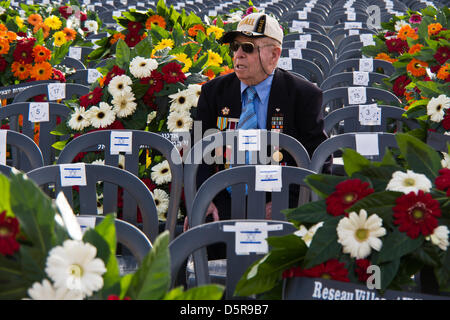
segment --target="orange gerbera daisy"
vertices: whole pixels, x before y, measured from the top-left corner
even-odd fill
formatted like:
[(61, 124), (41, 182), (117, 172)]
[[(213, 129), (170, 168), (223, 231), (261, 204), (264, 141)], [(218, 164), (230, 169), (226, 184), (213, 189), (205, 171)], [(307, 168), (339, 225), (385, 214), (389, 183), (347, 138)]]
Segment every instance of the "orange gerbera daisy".
[(408, 100), (408, 102), (413, 99), (414, 99), (414, 97), (412, 93), (407, 91), (405, 93), (405, 98), (407, 102)]
[(6, 54), (8, 53), (10, 48), (9, 43), (10, 42), (6, 39), (2, 38), (0, 38), (0, 54)]
[(414, 45), (410, 48), (408, 53), (411, 54), (413, 54), (419, 52), (423, 47), (423, 45), (421, 44), (416, 44)]
[(202, 24), (197, 24), (192, 27), (188, 29), (188, 34), (193, 37), (197, 36), (198, 31), (200, 30), (204, 33), (206, 33), (206, 31)]
[(64, 34), (65, 32), (66, 38), (69, 41), (75, 40), (76, 36), (77, 36), (77, 32), (73, 29), (66, 27), (63, 30)]
[(16, 61), (12, 63), (11, 67), (12, 73), (13, 71), (14, 76), (21, 80), (24, 80), (28, 78), (30, 74), (31, 66), (30, 64), (23, 64), (17, 61)]
[(37, 80), (49, 80), (52, 76), (52, 66), (47, 62), (39, 62), (41, 63), (36, 63), (32, 68), (30, 72), (31, 77)]
[(416, 59), (413, 58), (406, 68), (408, 72), (410, 72), (413, 76), (417, 77), (422, 76), (426, 74), (426, 69), (424, 68), (428, 67), (428, 63), (425, 62), (420, 60)]
[(116, 43), (119, 39), (125, 40), (125, 35), (119, 32), (119, 33), (114, 34), (110, 41), (111, 45), (112, 44)]
[(4, 24), (0, 23), (0, 31), (3, 32), (7, 32), (8, 30), (8, 29)]
[(32, 14), (28, 17), (27, 22), (34, 26), (35, 26), (43, 22), (42, 16), (38, 14)]
[(215, 78), (215, 74), (213, 70), (212, 69), (208, 69), (204, 74), (205, 75), (211, 80)]
[(393, 58), (391, 58), (388, 54), (384, 53), (379, 53), (376, 57), (375, 55), (375, 59), (384, 60), (392, 63), (397, 61), (397, 59)]
[(145, 24), (146, 29), (150, 30), (151, 29), (151, 25), (153, 24), (157, 25), (162, 28), (166, 28), (166, 22), (164, 18), (162, 16), (158, 15), (153, 15), (148, 18)]
[(40, 45), (35, 45), (37, 46), (33, 48), (33, 51), (34, 61), (38, 63), (41, 62), (43, 62), (47, 60), (50, 60), (51, 56), (51, 50), (50, 50), (45, 47)]
[(416, 33), (414, 29), (413, 29), (408, 25), (404, 25), (399, 31), (397, 35), (398, 38), (402, 40), (407, 40), (407, 38), (413, 38), (411, 39), (416, 40), (418, 39), (418, 35)]
[(35, 25), (33, 29), (33, 33), (37, 33), (40, 29), (42, 29), (44, 38), (47, 38), (49, 36), (50, 32), (50, 27), (49, 27), (43, 23), (38, 23), (40, 24)]
[(0, 33), (0, 37), (6, 39), (10, 42), (11, 42), (17, 39), (17, 34), (15, 32), (9, 31), (5, 31), (7, 32), (2, 32)]
[(439, 23), (434, 23), (429, 25), (428, 26), (428, 34), (429, 36), (437, 34), (441, 31), (442, 27), (443, 26)]
[(221, 75), (225, 75), (231, 73), (235, 72), (234, 71), (234, 69), (227, 67), (229, 66), (224, 66), (224, 70), (219, 74)]
[(437, 78), (443, 80), (447, 80), (450, 74), (450, 66), (449, 64), (445, 64), (447, 65), (442, 66), (439, 70), (437, 74)]

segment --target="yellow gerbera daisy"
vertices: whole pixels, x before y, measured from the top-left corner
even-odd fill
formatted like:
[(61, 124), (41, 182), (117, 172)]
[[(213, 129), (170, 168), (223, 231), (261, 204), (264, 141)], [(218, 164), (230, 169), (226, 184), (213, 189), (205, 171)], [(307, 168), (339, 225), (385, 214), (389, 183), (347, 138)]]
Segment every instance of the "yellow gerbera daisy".
[(19, 28), (23, 28), (24, 26), (24, 18), (23, 20), (20, 16), (16, 16), (15, 21), (17, 25)]
[(51, 28), (53, 30), (58, 30), (61, 28), (62, 24), (61, 20), (56, 16), (52, 15), (53, 16), (50, 16), (44, 20), (44, 24)]
[(173, 48), (174, 44), (174, 41), (171, 39), (162, 39), (154, 48), (156, 51), (161, 50), (167, 47)]
[(178, 54), (174, 54), (174, 55), (178, 61), (182, 62), (184, 65), (183, 69), (182, 67), (182, 72), (186, 73), (190, 68), (192, 65), (192, 61), (185, 53), (182, 53)]
[(224, 29), (215, 26), (211, 26), (207, 28), (206, 33), (208, 37), (211, 33), (214, 33), (216, 39), (220, 39), (222, 37), (224, 30)]
[(208, 50), (208, 61), (207, 66), (219, 66), (222, 64), (223, 60), (221, 56), (215, 52), (211, 51), (213, 50)]
[(58, 31), (53, 35), (54, 41), (54, 45), (58, 47), (62, 46), (63, 44), (67, 42), (66, 35), (63, 31)]

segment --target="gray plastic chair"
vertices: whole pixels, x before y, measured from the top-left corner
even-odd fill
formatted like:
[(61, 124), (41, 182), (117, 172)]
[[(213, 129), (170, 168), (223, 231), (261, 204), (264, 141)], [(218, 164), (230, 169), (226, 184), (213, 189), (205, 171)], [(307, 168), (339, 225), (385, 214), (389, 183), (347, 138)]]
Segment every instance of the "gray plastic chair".
[(312, 49), (303, 49), (297, 48), (295, 49), (282, 49), (282, 56), (285, 57), (289, 57), (289, 50), (293, 50), (300, 51), (302, 56), (302, 59), (308, 60), (316, 64), (321, 70), (324, 76), (324, 78), (326, 78), (330, 70), (331, 65), (327, 58), (320, 52), (316, 50)]
[[(321, 34), (326, 35), (326, 31), (323, 25), (320, 24), (312, 21), (308, 21), (309, 26), (305, 28), (302, 28), (305, 33), (317, 33)], [(293, 22), (291, 20), (289, 23), (289, 27), (291, 27), (293, 26)]]
[[(186, 260), (192, 253), (194, 257), (195, 278), (198, 286), (212, 283), (207, 261), (206, 246), (217, 243), (225, 243), (227, 250), (226, 254), (227, 260), (226, 277), (224, 277), (226, 282), (225, 299), (237, 299), (233, 296), (236, 285), (249, 266), (257, 260), (261, 258), (261, 254), (252, 253), (248, 255), (236, 255), (235, 244), (235, 232), (224, 232), (224, 226), (233, 226), (237, 223), (241, 222), (260, 223), (266, 223), (269, 225), (281, 225), (283, 230), (275, 231), (269, 231), (267, 236), (278, 236), (290, 234), (298, 230), (290, 223), (284, 221), (252, 220), (233, 220), (219, 221), (205, 224), (189, 229), (171, 242), (169, 247), (171, 262), (172, 287), (175, 287), (175, 281)], [(199, 210), (206, 209), (206, 207), (197, 209)]]
[[(152, 248), (152, 244), (145, 234), (139, 229), (133, 225), (121, 219), (114, 219), (116, 235), (116, 240), (119, 245), (116, 252), (119, 266), (120, 274), (124, 275), (135, 271)], [(104, 216), (92, 215), (80, 215), (76, 218), (93, 219), (93, 225), (99, 225), (105, 218)], [(124, 246), (128, 251), (123, 250)], [(82, 221), (79, 221), (81, 226)]]
[[(184, 185), (189, 187), (184, 188), (186, 206), (188, 218), (191, 214), (197, 191), (197, 176), (199, 168), (202, 163), (212, 164), (214, 161), (212, 154), (216, 148), (222, 148), (227, 145), (231, 145), (232, 150), (231, 155), (232, 167), (236, 167), (245, 163), (241, 160), (245, 158), (245, 152), (238, 150), (238, 139), (239, 135), (238, 131), (227, 131), (225, 132), (219, 132), (205, 137), (201, 140), (195, 143), (193, 147), (189, 150), (184, 162)], [(283, 153), (289, 154), (293, 159), (298, 167), (308, 168), (310, 164), (310, 158), (308, 153), (302, 144), (294, 138), (286, 134), (269, 131), (261, 131), (261, 145), (264, 146), (264, 144), (272, 146), (270, 150), (274, 150), (274, 146), (279, 146)], [(262, 153), (252, 152), (252, 159), (258, 159), (260, 164), (269, 164), (271, 159), (267, 157), (267, 149), (262, 149)], [(232, 193), (232, 197), (246, 197), (239, 188), (233, 188)], [(239, 210), (239, 206), (233, 207), (233, 211)], [(209, 158), (211, 161), (210, 163), (202, 161)]]
[(0, 164), (0, 174), (2, 174), (6, 176), (9, 176), (11, 174), (13, 167), (7, 166), (9, 165), (4, 165)]
[[(327, 46), (324, 44), (320, 42), (314, 41), (307, 41), (306, 46), (307, 49), (312, 49), (318, 51), (324, 55), (330, 63), (330, 67), (334, 65), (335, 61), (335, 55), (333, 51)], [(283, 43), (283, 49), (291, 49), (295, 48), (295, 40), (290, 40)]]
[[(97, 214), (97, 182), (108, 182), (124, 189), (136, 202), (140, 209), (142, 217), (142, 229), (145, 235), (153, 242), (157, 238), (159, 224), (156, 206), (152, 194), (148, 188), (138, 177), (127, 171), (114, 167), (106, 165), (102, 165), (86, 164), (86, 186), (79, 186), (79, 201), (80, 205), (78, 213), (82, 215), (93, 215)], [(53, 185), (55, 190), (54, 194), (58, 194), (59, 191), (63, 191), (70, 205), (73, 207), (73, 191), (71, 186), (65, 187), (61, 187), (60, 165), (51, 165), (35, 169), (27, 173), (29, 178), (46, 191), (46, 185)], [(111, 213), (117, 212), (117, 193), (113, 193), (103, 192), (104, 213)], [(121, 219), (139, 227), (135, 211), (129, 211), (127, 203), (124, 200), (122, 216)]]
[(66, 77), (66, 81), (68, 82), (72, 82), (73, 81), (75, 83), (84, 85), (89, 87), (93, 84), (88, 82), (89, 70), (91, 69), (86, 69), (84, 70), (78, 70), (74, 73)]
[[(320, 86), (321, 90), (326, 90), (337, 87), (343, 87), (354, 86), (353, 77), (353, 72), (344, 72), (340, 73), (337, 73), (329, 76), (324, 80)], [(374, 72), (369, 72), (369, 78), (368, 87), (373, 87), (373, 83), (382, 84), (384, 78), (389, 78), (387, 75)]]
[[(352, 58), (338, 62), (331, 68), (329, 75), (330, 76), (338, 73), (356, 71), (360, 71), (359, 67), (360, 63), (360, 59), (356, 58)], [(383, 60), (373, 59), (373, 71), (368, 72), (373, 72), (382, 73), (388, 75), (393, 74), (395, 70), (394, 66), (390, 62)]]
[[(26, 102), (30, 99), (36, 96), (41, 95), (46, 95), (48, 100), (48, 84), (38, 84), (40, 85), (35, 85), (21, 92), (13, 98), (13, 103), (20, 102)], [(66, 93), (66, 98), (61, 100), (70, 100), (75, 96), (78, 98), (89, 93), (90, 92), (90, 88), (84, 85), (71, 83), (65, 83)]]
[(77, 70), (81, 70), (86, 69), (86, 67), (83, 63), (83, 62), (77, 59), (67, 56), (66, 56), (59, 65), (63, 65), (67, 67), (76, 69)]
[(44, 162), (41, 150), (40, 149), (33, 140), (23, 133), (17, 132), (11, 130), (7, 130), (1, 129), (2, 131), (6, 131), (6, 144), (11, 147), (11, 159), (6, 159), (6, 165), (10, 166), (22, 171), (27, 172), (33, 169), (41, 167), (44, 165)]
[(293, 71), (302, 75), (306, 77), (309, 81), (315, 83), (318, 87), (322, 83), (324, 79), (324, 75), (322, 71), (318, 65), (313, 62), (310, 61), (305, 59), (300, 59), (292, 58), (292, 71)]
[(359, 59), (364, 58), (361, 49), (353, 49), (346, 51), (336, 57), (336, 64), (350, 59)]
[[(310, 34), (311, 36), (311, 41), (314, 41), (322, 43), (328, 47), (334, 55), (335, 51), (335, 45), (332, 39), (327, 36), (326, 34), (314, 33), (315, 34)], [(285, 35), (282, 42), (286, 41), (299, 40), (301, 35), (304, 35), (308, 33), (292, 33)]]
[[(52, 102), (49, 102), (49, 122), (39, 122), (39, 142), (38, 144), (43, 156), (44, 161), (44, 165), (54, 164), (55, 158), (55, 150), (52, 146), (55, 142), (61, 139), (65, 139), (65, 137), (56, 136), (50, 133), (57, 125), (57, 118), (59, 117), (61, 121), (66, 121), (72, 110), (65, 105)], [(18, 132), (21, 132), (33, 140), (34, 138), (35, 123), (29, 121), (29, 114), (30, 102), (19, 102), (15, 103), (9, 104), (0, 109), (0, 120), (8, 119), (11, 130)], [(21, 115), (23, 119), (21, 128), (19, 124), (19, 115)]]
[[(138, 177), (139, 171), (139, 154), (141, 150), (147, 149), (154, 150), (162, 154), (169, 164), (171, 171), (172, 178), (170, 192), (170, 199), (165, 229), (170, 231), (172, 237), (174, 236), (177, 217), (181, 196), (183, 184), (183, 168), (182, 159), (176, 147), (167, 139), (156, 133), (139, 130), (104, 130), (100, 131), (96, 131), (81, 135), (69, 142), (61, 152), (58, 158), (57, 164), (67, 163), (71, 163), (80, 152), (101, 152), (104, 154), (105, 164), (116, 167), (119, 165), (119, 155), (110, 153), (111, 147), (111, 131), (117, 131), (132, 132), (132, 154), (124, 154), (125, 160), (125, 169)], [(136, 212), (136, 206), (131, 197), (124, 192), (124, 206), (127, 205), (130, 212)], [(117, 187), (113, 185), (109, 185), (105, 184), (105, 189), (108, 193), (117, 194)]]

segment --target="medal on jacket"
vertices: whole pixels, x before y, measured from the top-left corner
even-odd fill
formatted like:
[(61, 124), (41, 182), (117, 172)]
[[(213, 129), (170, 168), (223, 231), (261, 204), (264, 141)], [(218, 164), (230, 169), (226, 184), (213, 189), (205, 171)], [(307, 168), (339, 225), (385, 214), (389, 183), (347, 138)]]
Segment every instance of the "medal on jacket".
[(228, 118), (228, 125), (227, 130), (235, 130), (237, 127), (239, 120), (239, 118)]
[(228, 118), (226, 117), (217, 117), (217, 123), (216, 125), (218, 129), (222, 131), (223, 130), (227, 128), (228, 124)]
[(283, 114), (279, 112), (280, 110), (281, 109), (277, 108), (275, 109), (276, 113), (273, 114), (271, 120), (271, 130), (277, 132), (282, 132), (283, 130), (283, 126), (284, 118)]

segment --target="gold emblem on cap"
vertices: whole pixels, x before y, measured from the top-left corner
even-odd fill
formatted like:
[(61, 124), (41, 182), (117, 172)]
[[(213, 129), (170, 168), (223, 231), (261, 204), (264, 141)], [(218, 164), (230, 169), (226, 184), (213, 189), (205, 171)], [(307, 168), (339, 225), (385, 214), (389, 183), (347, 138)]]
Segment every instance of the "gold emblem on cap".
[(281, 162), (283, 158), (283, 156), (282, 152), (281, 152), (278, 150), (276, 150), (273, 154), (272, 156), (273, 160), (277, 162)]

